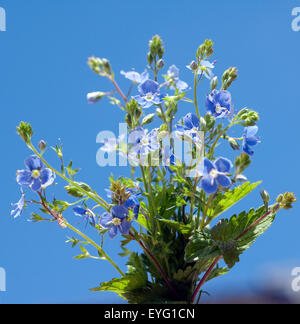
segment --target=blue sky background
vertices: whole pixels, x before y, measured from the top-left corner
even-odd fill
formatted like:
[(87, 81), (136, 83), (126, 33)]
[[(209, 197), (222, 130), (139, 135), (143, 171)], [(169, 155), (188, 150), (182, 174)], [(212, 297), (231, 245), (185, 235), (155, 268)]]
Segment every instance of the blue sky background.
[[(220, 75), (228, 66), (238, 66), (239, 78), (231, 89), (236, 110), (246, 106), (258, 110), (261, 117), (259, 134), (264, 141), (256, 149), (253, 164), (246, 174), (251, 181), (262, 180), (272, 199), (285, 190), (294, 191), (299, 197), (299, 117), (300, 33), (293, 32), (291, 11), (300, 2), (283, 0), (221, 1), (137, 1), (55, 0), (49, 1), (31, 0), (23, 1), (9, 0), (0, 2), (7, 12), (7, 32), (0, 32), (0, 48), (1, 170), (0, 267), (5, 267), (7, 274), (7, 293), (0, 292), (0, 303), (89, 302), (121, 302), (113, 293), (91, 293), (87, 290), (117, 275), (109, 263), (90, 260), (77, 261), (71, 258), (79, 253), (64, 243), (70, 233), (50, 224), (32, 224), (26, 221), (30, 217), (29, 208), (20, 219), (14, 220), (10, 217), (10, 203), (19, 200), (19, 189), (15, 181), (15, 171), (23, 167), (23, 161), (30, 153), (16, 134), (15, 127), (22, 120), (31, 122), (35, 132), (34, 142), (43, 138), (51, 145), (62, 139), (65, 149), (65, 160), (73, 159), (75, 167), (81, 167), (80, 179), (88, 183), (103, 195), (110, 173), (128, 175), (127, 168), (99, 168), (94, 157), (99, 147), (95, 139), (100, 130), (117, 131), (119, 122), (123, 121), (123, 113), (105, 100), (96, 105), (88, 105), (85, 98), (87, 92), (99, 90), (109, 91), (111, 87), (107, 80), (99, 78), (90, 71), (86, 63), (88, 57), (92, 55), (109, 58), (121, 87), (126, 90), (129, 84), (119, 73), (120, 69), (143, 71), (146, 66), (147, 41), (156, 33), (162, 36), (166, 49), (166, 67), (175, 63), (181, 70), (181, 79), (192, 84), (192, 73), (184, 67), (194, 58), (197, 47), (206, 38), (211, 38), (215, 43), (216, 74)], [(264, 279), (264, 269), (285, 268), (284, 280), (291, 281), (290, 272), (293, 267), (300, 266), (299, 243), (299, 203), (295, 207), (291, 212), (280, 212), (273, 227), (241, 257), (241, 262), (227, 275), (208, 284), (206, 288), (213, 296), (240, 289), (250, 290), (257, 285), (256, 278)], [(260, 204), (258, 189), (231, 211), (237, 212)], [(107, 251), (115, 258), (119, 250), (118, 241), (106, 240)], [(209, 88), (208, 81), (199, 86), (199, 99), (204, 110), (204, 98)], [(58, 180), (59, 185), (55, 190), (56, 198), (64, 198), (63, 181)], [(57, 164), (55, 154), (49, 150), (46, 158), (53, 164)], [(183, 105), (177, 117), (186, 114), (192, 106)], [(77, 220), (70, 212), (68, 218), (76, 224)], [(240, 135), (241, 129), (237, 129), (235, 135)]]

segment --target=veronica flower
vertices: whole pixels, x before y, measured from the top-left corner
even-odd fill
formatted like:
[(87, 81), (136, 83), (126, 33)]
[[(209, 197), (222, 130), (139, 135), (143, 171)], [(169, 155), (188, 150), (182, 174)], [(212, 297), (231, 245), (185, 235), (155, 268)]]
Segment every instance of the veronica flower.
[(224, 117), (231, 118), (233, 115), (233, 106), (230, 92), (226, 90), (217, 90), (215, 89), (207, 96), (206, 101), (206, 107), (207, 109), (214, 117), (219, 118), (226, 118)]
[(90, 220), (93, 224), (95, 228), (96, 225), (96, 217), (94, 213), (89, 209), (84, 208), (79, 206), (75, 207), (73, 209), (75, 215), (83, 218), (88, 223)]
[(89, 104), (93, 104), (96, 103), (105, 96), (105, 93), (98, 91), (96, 92), (92, 92), (87, 94), (87, 100)]
[(136, 220), (138, 217), (138, 216), (140, 208), (140, 203), (136, 195), (132, 193), (131, 193), (130, 197), (125, 201), (124, 206), (125, 207), (128, 209), (132, 209), (133, 210), (133, 214)]
[(25, 193), (22, 191), (21, 190), (22, 194), (20, 200), (16, 203), (15, 203), (11, 205), (16, 207), (15, 209), (11, 211), (11, 217), (13, 214), (14, 218), (15, 218), (19, 217), (22, 213), (25, 207)]
[(129, 133), (128, 139), (128, 143), (133, 145), (131, 152), (132, 153), (143, 155), (150, 153), (152, 151), (158, 150), (159, 148), (158, 130), (154, 129), (148, 133), (147, 131), (140, 127), (139, 127)]
[(152, 106), (154, 103), (154, 105), (158, 105), (162, 103), (163, 95), (159, 93), (159, 84), (156, 82), (152, 80), (148, 79), (142, 83), (138, 86), (139, 95), (134, 97), (135, 100), (144, 108), (148, 108)]
[(258, 131), (258, 127), (256, 126), (248, 126), (250, 127), (245, 127), (243, 135), (243, 140), (242, 147), (243, 151), (249, 155), (253, 155), (254, 153), (254, 152), (251, 148), (251, 146), (255, 146), (257, 144), (261, 142), (259, 137), (257, 137), (255, 136)]
[(202, 189), (208, 194), (213, 194), (218, 190), (218, 186), (225, 188), (229, 188), (232, 184), (231, 180), (228, 176), (228, 173), (232, 167), (231, 161), (225, 158), (221, 157), (212, 162), (208, 158), (204, 158), (203, 165), (204, 163), (203, 174), (199, 184)]
[(175, 86), (175, 87), (172, 84), (170, 87), (173, 91), (175, 88), (176, 87), (179, 91), (181, 91), (185, 90), (188, 86), (189, 85), (185, 82), (180, 80), (179, 77), (179, 69), (174, 65), (172, 65), (168, 70), (167, 74), (168, 78), (169, 78), (174, 82)]
[(196, 115), (189, 113), (183, 119), (183, 125), (181, 124), (177, 124), (176, 127), (177, 135), (179, 136), (183, 136), (185, 139), (190, 140), (195, 143), (198, 143), (200, 140), (200, 122)]
[(26, 170), (18, 170), (16, 179), (19, 185), (24, 186), (30, 187), (32, 190), (37, 191), (50, 185), (54, 182), (55, 178), (54, 172), (50, 168), (45, 168), (40, 158), (35, 155), (33, 155), (28, 158), (25, 161)]
[(107, 212), (103, 213), (100, 219), (100, 225), (105, 228), (108, 228), (108, 233), (111, 238), (114, 238), (119, 230), (122, 235), (128, 235), (131, 227), (131, 222), (127, 220), (129, 213), (127, 208), (123, 206), (115, 206), (111, 208), (111, 213)]
[(123, 71), (120, 71), (120, 74), (124, 75), (124, 77), (130, 80), (135, 83), (140, 84), (138, 83), (143, 83), (145, 81), (149, 79), (149, 74), (146, 70), (142, 73), (141, 74), (135, 71), (131, 71), (127, 72)]
[[(211, 71), (214, 69), (215, 65), (209, 61), (205, 60), (202, 60), (198, 69), (197, 74), (199, 75), (203, 74), (207, 79), (211, 80), (214, 76), (213, 72)], [(191, 66), (189, 65), (187, 65), (187, 68), (191, 70), (192, 70)]]

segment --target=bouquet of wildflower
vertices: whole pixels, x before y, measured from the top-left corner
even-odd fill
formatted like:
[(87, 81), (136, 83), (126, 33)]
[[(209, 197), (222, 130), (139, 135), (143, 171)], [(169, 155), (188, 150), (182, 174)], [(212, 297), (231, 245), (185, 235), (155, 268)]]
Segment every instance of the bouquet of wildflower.
[[(103, 166), (118, 152), (121, 159), (127, 158), (131, 169), (131, 178), (122, 177), (118, 179), (111, 177), (106, 199), (101, 196), (87, 184), (77, 180), (78, 169), (72, 168), (72, 162), (65, 164), (62, 146), (57, 144), (54, 148), (61, 168), (55, 169), (45, 160), (46, 143), (41, 140), (36, 148), (32, 142), (33, 131), (29, 123), (21, 122), (16, 130), (34, 154), (25, 160), (26, 169), (17, 171), (17, 182), (23, 188), (30, 188), (35, 198), (26, 199), (24, 191), (12, 214), (17, 218), (29, 204), (37, 205), (38, 211), (32, 214), (32, 222), (48, 221), (56, 223), (63, 228), (67, 228), (75, 233), (68, 241), (73, 247), (79, 246), (81, 253), (76, 259), (92, 258), (110, 262), (120, 276), (103, 283), (92, 291), (113, 291), (131, 303), (199, 303), (204, 283), (225, 274), (238, 262), (241, 254), (253, 244), (256, 239), (268, 229), (280, 209), (290, 209), (296, 200), (293, 193), (280, 194), (274, 204), (270, 204), (268, 192), (261, 190), (262, 206), (242, 212), (229, 218), (222, 218), (222, 214), (256, 188), (261, 182), (250, 183), (243, 173), (250, 164), (254, 146), (260, 142), (257, 132), (258, 113), (247, 108), (235, 111), (228, 88), (237, 77), (237, 69), (232, 67), (225, 71), (220, 82), (213, 72), (216, 62), (210, 60), (213, 53), (213, 41), (207, 40), (197, 49), (195, 59), (188, 66), (193, 77), (193, 88), (179, 78), (179, 71), (174, 64), (167, 71), (166, 75), (158, 76), (164, 65), (164, 47), (160, 36), (154, 36), (149, 44), (150, 49), (147, 55), (148, 69), (140, 74), (134, 71), (120, 73), (131, 82), (127, 96), (120, 88), (108, 60), (92, 57), (88, 61), (91, 70), (100, 76), (107, 78), (113, 85), (113, 91), (88, 93), (88, 103), (95, 103), (107, 96), (113, 104), (119, 106), (124, 113), (128, 132), (117, 138), (103, 138)], [(120, 236), (121, 257), (128, 257), (128, 270), (124, 273), (105, 251), (106, 247), (103, 238), (108, 235), (112, 240)], [(58, 176), (66, 182), (65, 189), (70, 196), (76, 197), (78, 201), (47, 200), (46, 189), (52, 185)], [(95, 229), (96, 236), (94, 240), (72, 225), (70, 219), (74, 213)], [(217, 149), (220, 142), (227, 142), (234, 152), (242, 150), (235, 158), (233, 163), (227, 158), (218, 156)], [(205, 100), (199, 100), (197, 85), (208, 78), (208, 94)], [(192, 112), (183, 117), (175, 117), (182, 101), (191, 107)], [(137, 242), (140, 247), (140, 253), (131, 252), (127, 245), (131, 242)], [(154, 118), (161, 120), (159, 128), (148, 130), (144, 127), (151, 124)], [(239, 138), (233, 138), (230, 134), (233, 126), (242, 127)], [(136, 95), (130, 95), (137, 88)]]

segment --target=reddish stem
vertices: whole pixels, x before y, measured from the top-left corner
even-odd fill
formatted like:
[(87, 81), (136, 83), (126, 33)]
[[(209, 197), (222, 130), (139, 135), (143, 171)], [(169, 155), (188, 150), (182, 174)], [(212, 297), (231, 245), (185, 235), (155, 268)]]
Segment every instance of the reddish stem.
[(109, 80), (111, 81), (116, 89), (116, 90), (120, 95), (126, 104), (127, 102), (127, 98), (119, 87), (118, 85), (112, 76), (108, 75)]
[(160, 273), (165, 281), (170, 290), (174, 293), (177, 298), (179, 297), (176, 291), (170, 282), (165, 273), (158, 262), (152, 254), (140, 239), (136, 239), (134, 235), (131, 233), (129, 233), (129, 235), (132, 239), (136, 240), (145, 252), (154, 265)]

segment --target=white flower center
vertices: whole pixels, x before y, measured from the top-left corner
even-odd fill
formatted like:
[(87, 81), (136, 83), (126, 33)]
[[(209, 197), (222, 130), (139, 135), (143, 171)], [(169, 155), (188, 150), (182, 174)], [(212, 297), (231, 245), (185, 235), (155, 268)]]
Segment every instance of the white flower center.
[(213, 178), (218, 178), (216, 177), (220, 174), (219, 173), (216, 169), (212, 169), (210, 172), (210, 176)]
[(32, 178), (36, 179), (40, 177), (40, 171), (38, 170), (33, 170), (31, 174)]
[(112, 224), (116, 226), (122, 225), (121, 224), (121, 220), (118, 218), (113, 218), (112, 220)]
[(147, 93), (145, 97), (146, 100), (148, 101), (152, 101), (153, 97), (153, 94), (151, 93)]
[(141, 144), (147, 146), (145, 145), (149, 145), (149, 141), (147, 137), (145, 137), (141, 140)]

